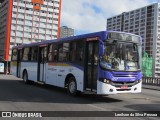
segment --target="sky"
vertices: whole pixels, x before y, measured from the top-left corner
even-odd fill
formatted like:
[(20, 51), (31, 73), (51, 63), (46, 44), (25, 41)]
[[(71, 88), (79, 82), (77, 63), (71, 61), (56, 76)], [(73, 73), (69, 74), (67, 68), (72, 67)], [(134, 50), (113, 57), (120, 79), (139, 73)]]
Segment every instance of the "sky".
[(146, 6), (153, 3), (160, 2), (160, 0), (62, 0), (61, 22), (61, 26), (68, 26), (69, 28), (73, 28), (75, 31), (75, 35), (83, 34), (88, 33), (106, 30), (106, 22), (107, 18), (120, 14), (123, 12), (125, 12), (140, 8), (144, 6)]

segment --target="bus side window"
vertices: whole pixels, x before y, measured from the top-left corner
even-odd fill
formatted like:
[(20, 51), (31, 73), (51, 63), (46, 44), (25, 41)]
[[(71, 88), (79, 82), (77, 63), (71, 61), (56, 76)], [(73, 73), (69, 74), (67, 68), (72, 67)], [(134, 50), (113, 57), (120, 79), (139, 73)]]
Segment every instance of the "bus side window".
[(56, 62), (58, 57), (57, 48), (57, 44), (53, 43), (55, 44), (51, 44), (49, 45), (48, 56), (48, 61), (51, 62)]
[(43, 57), (45, 63), (47, 60), (47, 47), (45, 47), (44, 50), (44, 59)]
[(22, 60), (23, 56), (23, 49), (21, 49), (20, 52), (20, 62)]
[(12, 52), (12, 60), (17, 60), (17, 49), (13, 49)]
[(78, 41), (72, 42), (70, 46), (71, 46), (70, 49), (70, 61), (71, 61), (77, 64), (82, 65), (83, 65), (83, 54), (84, 46), (84, 42), (85, 41), (82, 40)]
[(23, 60), (29, 60), (29, 55), (30, 49), (28, 48), (24, 48), (23, 55)]
[(58, 61), (60, 61), (64, 62), (69, 60), (69, 43), (60, 43), (59, 46), (59, 51), (58, 49), (59, 54), (58, 57)]
[(36, 61), (37, 60), (37, 56), (38, 48), (36, 47), (32, 47), (31, 52), (31, 61)]
[(53, 54), (54, 52), (54, 61), (56, 62), (58, 59), (58, 50), (56, 49), (58, 49), (57, 45), (54, 45)]
[(53, 61), (53, 44), (51, 44), (50, 46), (49, 44), (48, 57), (48, 61), (51, 61), (49, 62)]
[(70, 56), (69, 60), (71, 61), (75, 61), (75, 57), (76, 55), (75, 56), (76, 50), (76, 43), (75, 42), (71, 42), (70, 45), (70, 55), (68, 56)]

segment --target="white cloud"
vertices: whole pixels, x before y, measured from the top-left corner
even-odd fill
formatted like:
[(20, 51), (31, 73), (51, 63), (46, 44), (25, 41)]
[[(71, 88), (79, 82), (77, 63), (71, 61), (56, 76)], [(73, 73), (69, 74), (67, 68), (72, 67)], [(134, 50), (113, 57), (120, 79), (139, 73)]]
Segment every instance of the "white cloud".
[(149, 0), (62, 0), (62, 4), (61, 21), (61, 25), (65, 25), (74, 29), (75, 29), (76, 33), (78, 31), (89, 32), (93, 32), (103, 30), (107, 29), (106, 28), (106, 19), (115, 15), (121, 14), (123, 12), (133, 10), (147, 5), (150, 4)]

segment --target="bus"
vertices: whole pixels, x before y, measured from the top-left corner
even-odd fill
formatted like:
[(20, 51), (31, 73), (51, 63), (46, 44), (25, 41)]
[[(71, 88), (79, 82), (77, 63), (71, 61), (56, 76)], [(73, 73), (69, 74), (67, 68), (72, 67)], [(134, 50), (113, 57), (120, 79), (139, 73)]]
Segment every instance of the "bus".
[(98, 32), (92, 33), (87, 34), (62, 38), (51, 40), (47, 40), (40, 42), (16, 46), (12, 48), (11, 63), (11, 74), (16, 76), (22, 78), (25, 83), (36, 83), (51, 85), (59, 87), (66, 88), (69, 94), (74, 96), (78, 93), (82, 92), (87, 94), (87, 92), (92, 93), (99, 95), (107, 95), (121, 93), (140, 93), (142, 85), (141, 59), (141, 52), (142, 38), (137, 35), (129, 33), (114, 31), (102, 31)]

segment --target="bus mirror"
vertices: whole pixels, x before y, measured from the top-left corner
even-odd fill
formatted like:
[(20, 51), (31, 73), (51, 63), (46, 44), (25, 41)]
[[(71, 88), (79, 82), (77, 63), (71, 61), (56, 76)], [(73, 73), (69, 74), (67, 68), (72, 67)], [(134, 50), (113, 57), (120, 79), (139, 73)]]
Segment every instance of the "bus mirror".
[(104, 53), (104, 46), (102, 44), (99, 49), (99, 56), (102, 56)]

